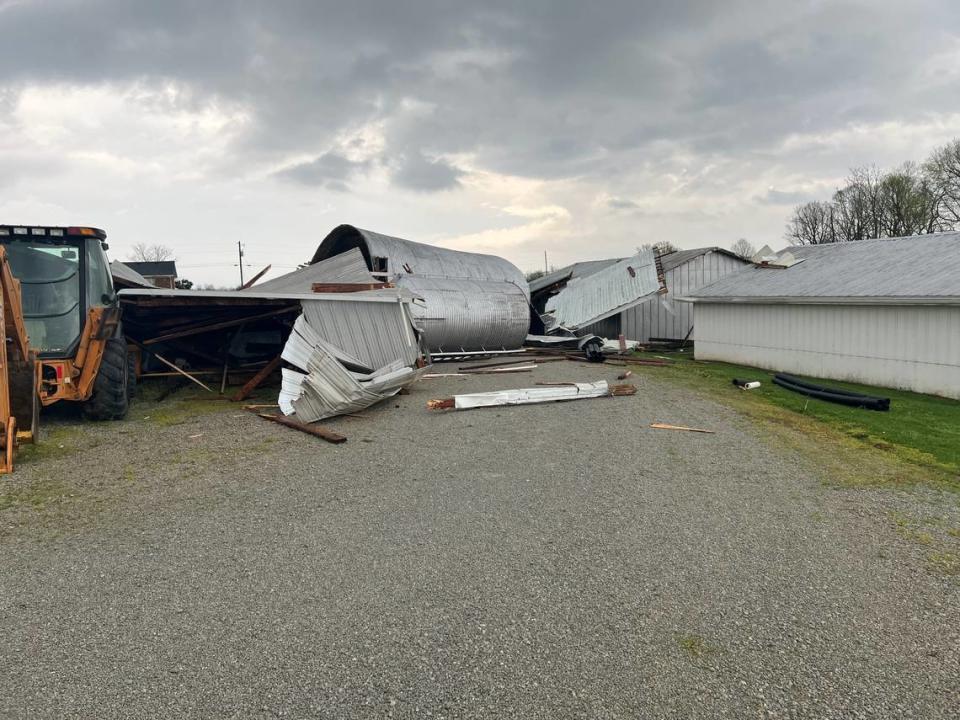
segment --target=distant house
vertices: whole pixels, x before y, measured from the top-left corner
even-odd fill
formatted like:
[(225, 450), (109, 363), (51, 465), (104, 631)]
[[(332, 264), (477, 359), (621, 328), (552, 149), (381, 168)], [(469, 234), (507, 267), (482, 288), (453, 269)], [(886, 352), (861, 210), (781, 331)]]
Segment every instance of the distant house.
[[(750, 267), (689, 294), (697, 317), (695, 356), (699, 359), (718, 360), (815, 377), (842, 380), (960, 398), (960, 232), (789, 248), (796, 262), (788, 267)], [(782, 252), (772, 265), (789, 265)]]
[(178, 276), (175, 261), (159, 261), (157, 262), (126, 262), (125, 265), (152, 283), (157, 287), (164, 288), (173, 289)]
[[(687, 295), (701, 287), (742, 269), (750, 263), (731, 252), (718, 247), (706, 247), (695, 249), (677, 251), (659, 256), (668, 293), (652, 298), (615, 316), (599, 322), (585, 330), (612, 339), (623, 333), (627, 339), (648, 342), (651, 338), (680, 339), (687, 337), (693, 327), (693, 308), (689, 303), (673, 302), (674, 297)], [(616, 258), (576, 263), (529, 282), (531, 302), (536, 310), (542, 314), (547, 299), (571, 282), (590, 275), (620, 261)]]
[(115, 289), (144, 288), (148, 288), (154, 286), (151, 282), (128, 266), (128, 264), (115, 260), (109, 263)]

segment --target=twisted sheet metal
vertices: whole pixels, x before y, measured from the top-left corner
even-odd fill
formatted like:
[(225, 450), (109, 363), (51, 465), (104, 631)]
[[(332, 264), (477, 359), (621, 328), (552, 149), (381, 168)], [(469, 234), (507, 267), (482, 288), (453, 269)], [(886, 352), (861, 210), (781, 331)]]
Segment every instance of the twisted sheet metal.
[(579, 279), (573, 279), (559, 294), (547, 300), (546, 311), (560, 326), (575, 330), (607, 318), (640, 303), (664, 289), (662, 275), (659, 271), (653, 250), (644, 250), (634, 256)]
[(310, 299), (301, 299), (304, 320), (311, 330), (327, 343), (343, 351), (348, 357), (357, 359), (368, 368), (380, 368), (398, 359), (409, 365), (415, 364), (420, 354), (419, 340), (416, 334), (408, 300), (391, 291), (378, 291), (374, 293), (354, 293), (334, 295), (318, 295)]

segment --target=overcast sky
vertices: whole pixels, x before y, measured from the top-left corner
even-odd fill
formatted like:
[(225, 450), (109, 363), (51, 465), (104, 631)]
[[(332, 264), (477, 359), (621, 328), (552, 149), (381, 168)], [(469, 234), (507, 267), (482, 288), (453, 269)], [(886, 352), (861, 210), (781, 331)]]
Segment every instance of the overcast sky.
[(272, 262), (278, 274), (308, 259), (327, 232), (340, 222), (447, 247), (500, 254), (527, 270), (570, 261), (629, 254), (641, 243), (668, 240), (681, 247), (728, 246), (739, 237), (782, 247), (783, 226), (794, 203), (828, 196), (852, 166), (874, 163), (882, 167), (924, 158), (932, 148), (960, 135), (960, 3), (955, 0), (835, 2), (717, 2), (403, 1), (274, 2), (73, 0), (0, 0), (0, 223), (94, 224), (108, 230), (113, 258), (126, 259), (133, 242), (159, 242), (174, 248), (181, 275), (200, 283), (234, 283), (236, 240), (245, 242), (251, 271)]

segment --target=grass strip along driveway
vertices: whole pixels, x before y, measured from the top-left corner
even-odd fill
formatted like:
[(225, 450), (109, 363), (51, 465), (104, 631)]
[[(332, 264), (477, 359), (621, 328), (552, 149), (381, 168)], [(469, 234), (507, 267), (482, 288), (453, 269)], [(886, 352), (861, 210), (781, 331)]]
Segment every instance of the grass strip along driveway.
[[(866, 394), (891, 398), (890, 412), (881, 412), (843, 406), (795, 393), (773, 384), (773, 371), (719, 362), (694, 360), (690, 353), (659, 353), (673, 361), (669, 367), (638, 368), (647, 374), (684, 384), (705, 392), (744, 412), (754, 419), (771, 425), (801, 430), (805, 435), (827, 447), (844, 449), (860, 456), (869, 456), (888, 468), (876, 480), (897, 480), (902, 481), (931, 480), (960, 490), (960, 402), (940, 397), (877, 387), (805, 377), (809, 381)], [(744, 392), (732, 384), (733, 378), (761, 381), (762, 387)], [(858, 482), (869, 481), (867, 474), (854, 467), (845, 469), (846, 479)], [(651, 353), (644, 353), (638, 357), (650, 358)], [(842, 459), (849, 461), (849, 453)]]

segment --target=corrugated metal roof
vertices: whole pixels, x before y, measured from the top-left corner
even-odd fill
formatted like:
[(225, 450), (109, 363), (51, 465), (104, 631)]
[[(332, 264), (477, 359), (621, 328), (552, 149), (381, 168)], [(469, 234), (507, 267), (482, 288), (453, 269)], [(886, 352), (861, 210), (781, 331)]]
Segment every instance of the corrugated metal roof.
[(637, 304), (662, 289), (661, 281), (655, 256), (652, 250), (644, 250), (632, 257), (591, 274), (584, 278), (573, 280), (558, 294), (547, 301), (546, 309), (561, 326), (574, 330), (611, 316)]
[(582, 278), (616, 263), (622, 261), (618, 257), (609, 259), (577, 262), (533, 280), (528, 283), (531, 295), (557, 283), (576, 278)]
[(144, 276), (177, 276), (175, 261), (157, 261), (153, 262), (139, 261), (132, 261), (125, 264), (130, 268)]
[(375, 303), (344, 300), (343, 295), (349, 298), (359, 293), (348, 293), (339, 295), (316, 295), (310, 299), (301, 301), (304, 319), (311, 329), (328, 343), (340, 349), (350, 357), (358, 359), (369, 368), (380, 368), (398, 359), (409, 365), (415, 364), (420, 354), (419, 342), (414, 329), (408, 302), (394, 298), (392, 302)]
[(519, 348), (529, 328), (529, 293), (523, 273), (511, 263), (500, 257), (435, 247), (356, 228), (349, 225), (340, 225), (321, 242), (312, 262), (324, 262), (341, 254), (360, 251), (371, 272), (382, 272), (384, 262), (389, 279), (423, 299), (425, 306), (418, 304), (412, 310), (431, 351), (475, 351)]
[(713, 246), (700, 248), (684, 250), (679, 250), (666, 254), (660, 256), (660, 261), (664, 272), (667, 272), (683, 264), (691, 261), (703, 255), (714, 252), (726, 255), (741, 260), (741, 257), (730, 251), (719, 247)]
[(386, 271), (390, 276), (406, 274), (424, 276), (513, 282), (527, 292), (527, 287), (524, 275), (518, 268), (504, 258), (491, 255), (453, 250), (389, 236), (348, 225), (339, 225), (320, 244), (311, 262), (315, 263), (344, 252), (353, 246), (360, 249), (371, 271), (377, 272), (372, 258), (384, 258), (387, 264)]
[(150, 288), (155, 286), (151, 282), (124, 263), (120, 261), (115, 260), (110, 263), (110, 269), (115, 285), (122, 284), (144, 288)]
[(312, 283), (370, 283), (378, 281), (368, 271), (362, 252), (357, 248), (352, 248), (346, 252), (275, 278), (257, 284), (242, 292), (286, 292), (311, 293)]
[(163, 288), (145, 288), (143, 289), (123, 289), (118, 294), (120, 299), (134, 301), (139, 298), (168, 299), (172, 301), (183, 300), (202, 302), (206, 300), (220, 304), (235, 302), (239, 304), (250, 304), (250, 300), (286, 300), (297, 301), (319, 299), (346, 302), (397, 302), (399, 297), (405, 294), (396, 290), (390, 289), (344, 293), (256, 292), (254, 287), (250, 291), (228, 290), (221, 291), (169, 289)]
[(747, 267), (695, 292), (691, 298), (715, 301), (734, 301), (766, 298), (853, 301), (939, 300), (960, 302), (960, 232), (951, 232), (900, 238), (880, 239), (822, 245), (789, 247), (789, 252), (802, 261), (786, 269)]

